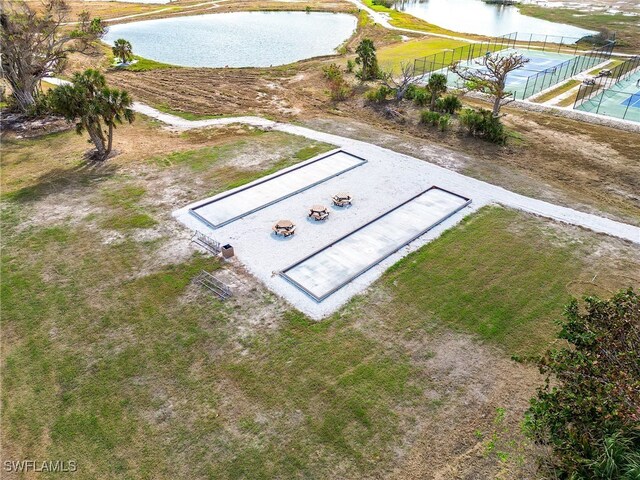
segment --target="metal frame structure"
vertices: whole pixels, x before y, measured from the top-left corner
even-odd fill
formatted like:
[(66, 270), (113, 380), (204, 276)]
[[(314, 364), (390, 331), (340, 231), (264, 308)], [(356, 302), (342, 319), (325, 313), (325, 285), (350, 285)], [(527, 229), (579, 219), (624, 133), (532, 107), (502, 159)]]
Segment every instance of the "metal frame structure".
[[(367, 163), (366, 159), (340, 149), (334, 149), (334, 150), (298, 165), (284, 170), (260, 180), (251, 183), (243, 187), (234, 190), (222, 196), (216, 197), (197, 206), (189, 209), (189, 213), (211, 228), (216, 229), (267, 207), (315, 186), (344, 173)], [(215, 225), (199, 214), (195, 211), (201, 208), (255, 187), (257, 185), (263, 184), (287, 174), (303, 168), (314, 163), (321, 161), (338, 153), (342, 153), (360, 160), (360, 163), (340, 171), (328, 177), (326, 177), (305, 187), (289, 193), (272, 201), (250, 210), (219, 224)]]
[(576, 55), (572, 58), (554, 66), (541, 71), (528, 77), (524, 90), (522, 94), (522, 99), (528, 98), (561, 82), (579, 73), (594, 67), (599, 64), (610, 59), (615, 45), (614, 40), (602, 46), (584, 53)]
[[(635, 56), (611, 69), (611, 76), (598, 78), (594, 85), (588, 85), (582, 84), (579, 89), (573, 107), (574, 109), (583, 110), (582, 106), (598, 95), (600, 95), (598, 103), (594, 110), (585, 110), (598, 114), (604, 99), (619, 94), (627, 94), (633, 98), (634, 94), (621, 91), (616, 89), (616, 84), (625, 80), (640, 70), (640, 56)], [(625, 120), (632, 104), (631, 100), (626, 107), (624, 112), (621, 118)]]
[[(501, 50), (523, 48), (533, 51), (550, 51), (560, 54), (562, 49), (571, 48), (573, 57), (559, 64), (531, 74), (527, 79), (521, 98), (525, 99), (565, 80), (610, 58), (615, 44), (615, 35), (603, 45), (594, 49), (583, 52), (578, 52), (578, 42), (581, 38), (530, 34), (522, 34), (515, 32), (495, 38), (485, 42), (473, 43), (414, 60), (414, 76), (420, 78), (423, 83), (434, 73), (443, 73), (448, 76), (450, 72), (450, 66), (457, 62), (470, 62), (475, 58), (479, 58), (487, 52), (496, 52)], [(513, 94), (514, 99), (521, 95)]]
[[(473, 200), (461, 195), (439, 187), (434, 185), (380, 215), (343, 236), (299, 260), (279, 272), (279, 275), (298, 288), (314, 300), (319, 303), (327, 298), (384, 260), (446, 220), (468, 206)], [(462, 199), (466, 202), (425, 229), (387, 254), (374, 260), (364, 268), (344, 281), (340, 283), (324, 295), (319, 298), (303, 286), (288, 276), (286, 272), (297, 266), (321, 252), (330, 248), (344, 239), (352, 235), (419, 197), (431, 190), (436, 189), (447, 193)]]
[(211, 237), (198, 231), (194, 231), (190, 241), (198, 245), (211, 253), (216, 256), (222, 252), (222, 247), (220, 243)]
[(200, 274), (193, 280), (212, 292), (221, 300), (224, 300), (232, 296), (232, 292), (230, 288), (222, 282), (216, 278), (210, 273), (204, 270), (202, 270)]

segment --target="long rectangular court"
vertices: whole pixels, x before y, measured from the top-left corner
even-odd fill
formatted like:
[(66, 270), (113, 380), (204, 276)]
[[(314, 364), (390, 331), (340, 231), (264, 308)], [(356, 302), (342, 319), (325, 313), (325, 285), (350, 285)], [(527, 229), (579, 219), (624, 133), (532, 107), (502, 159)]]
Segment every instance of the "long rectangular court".
[[(574, 68), (574, 64), (580, 57), (564, 53), (526, 49), (507, 48), (499, 51), (501, 55), (506, 55), (514, 53), (520, 54), (529, 60), (524, 67), (511, 72), (507, 77), (506, 90), (512, 92), (516, 98), (522, 98), (530, 96), (557, 83)], [(465, 81), (449, 69), (449, 67), (439, 71), (447, 76), (449, 87), (464, 89)], [(461, 66), (480, 71), (487, 70), (482, 64), (483, 56), (460, 62)], [(538, 80), (528, 80), (534, 78), (538, 76)]]
[(340, 150), (336, 150), (295, 167), (287, 169), (280, 173), (217, 197), (190, 209), (191, 214), (213, 228), (218, 228), (303, 191), (366, 163), (365, 159), (359, 157)]
[(462, 196), (437, 187), (431, 187), (353, 231), (281, 271), (282, 276), (315, 300), (320, 302), (380, 262), (468, 205), (472, 200)]
[(585, 102), (575, 108), (576, 109), (597, 114), (636, 122), (640, 122), (640, 69), (627, 78), (618, 82), (610, 88), (604, 90)]

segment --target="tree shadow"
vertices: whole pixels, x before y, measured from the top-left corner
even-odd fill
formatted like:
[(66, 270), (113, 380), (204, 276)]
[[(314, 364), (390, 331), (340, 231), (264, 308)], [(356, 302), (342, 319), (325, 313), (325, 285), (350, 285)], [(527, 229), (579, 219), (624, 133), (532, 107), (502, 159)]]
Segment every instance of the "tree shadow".
[(36, 201), (52, 194), (64, 192), (70, 193), (102, 182), (114, 176), (117, 172), (119, 168), (117, 165), (105, 162), (84, 162), (70, 168), (57, 168), (40, 175), (34, 184), (2, 195), (2, 199), (9, 200), (19, 203), (27, 203)]

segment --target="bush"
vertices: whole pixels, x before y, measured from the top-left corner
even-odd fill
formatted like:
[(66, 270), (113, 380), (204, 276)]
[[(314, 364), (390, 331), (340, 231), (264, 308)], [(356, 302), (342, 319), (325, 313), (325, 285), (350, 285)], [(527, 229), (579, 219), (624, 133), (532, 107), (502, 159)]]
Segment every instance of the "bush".
[(393, 1), (391, 0), (372, 0), (372, 4), (376, 6), (382, 6), (388, 8), (392, 8), (393, 6)]
[(428, 111), (423, 111), (421, 114), (420, 123), (427, 125), (437, 126), (440, 122), (442, 116), (438, 112)]
[(337, 64), (333, 63), (323, 68), (324, 77), (329, 80), (329, 94), (332, 100), (337, 100), (337, 101), (346, 99), (351, 93), (351, 89), (345, 80), (341, 69)]
[(425, 88), (416, 87), (413, 97), (414, 103), (418, 106), (422, 107), (430, 104), (431, 100), (431, 95)]
[(553, 478), (574, 479), (606, 479), (635, 480), (640, 478), (640, 351), (640, 299), (633, 289), (620, 292), (608, 301), (593, 297), (584, 298), (586, 304), (583, 309), (574, 298), (566, 307), (559, 337), (566, 345), (548, 351), (538, 362), (541, 373), (546, 374), (546, 381), (532, 400), (526, 417), (525, 430), (537, 442), (551, 447), (554, 455), (551, 459), (555, 470)]
[(474, 110), (466, 107), (460, 114), (460, 123), (465, 127), (471, 135), (485, 139), (493, 143), (500, 144), (505, 144), (507, 137), (504, 127), (498, 118), (493, 117), (492, 112), (485, 109)]
[(451, 116), (449, 114), (445, 114), (440, 116), (438, 124), (439, 128), (442, 132), (446, 131), (449, 128), (451, 120)]
[(413, 100), (415, 97), (415, 93), (417, 92), (418, 88), (416, 84), (412, 83), (407, 88), (405, 93), (404, 98), (408, 100)]
[(25, 113), (27, 117), (35, 118), (44, 116), (52, 113), (51, 96), (47, 93), (40, 93), (35, 96), (35, 102), (28, 107)]
[(386, 101), (389, 95), (391, 95), (392, 91), (391, 89), (383, 85), (380, 86), (380, 87), (372, 89), (366, 92), (365, 97), (369, 102), (378, 103), (378, 104), (382, 103)]
[(347, 74), (348, 73), (353, 73), (354, 67), (355, 67), (355, 63), (354, 61), (349, 59), (347, 62), (346, 67)]
[(323, 67), (323, 73), (325, 78), (331, 81), (339, 81), (343, 79), (343, 74), (341, 68), (335, 63), (331, 63), (330, 65)]
[(445, 113), (452, 115), (458, 112), (462, 108), (462, 104), (459, 98), (456, 95), (450, 94), (442, 98), (437, 101), (436, 105), (438, 110)]

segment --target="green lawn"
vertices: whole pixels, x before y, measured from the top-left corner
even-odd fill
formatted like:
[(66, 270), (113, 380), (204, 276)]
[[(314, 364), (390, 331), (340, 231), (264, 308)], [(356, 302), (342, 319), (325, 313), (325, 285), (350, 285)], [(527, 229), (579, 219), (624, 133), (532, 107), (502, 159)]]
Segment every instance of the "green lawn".
[[(2, 439), (19, 458), (76, 459), (79, 465), (75, 479), (182, 478), (247, 479), (380, 477), (396, 465), (397, 453), (411, 438), (413, 424), (445, 403), (423, 395), (438, 379), (424, 375), (404, 341), (451, 328), (499, 346), (506, 354), (540, 352), (550, 341), (569, 293), (583, 293), (570, 286), (575, 279), (605, 278), (611, 264), (626, 274), (630, 265), (610, 262), (610, 247), (597, 257), (586, 258), (603, 240), (593, 234), (574, 243), (539, 218), (496, 207), (486, 208), (392, 267), (365, 295), (356, 298), (339, 312), (320, 323), (310, 321), (256, 283), (223, 304), (190, 282), (199, 271), (226, 268), (217, 260), (198, 254), (174, 255), (176, 227), (166, 208), (157, 207), (153, 180), (162, 177), (161, 189), (181, 188), (190, 195), (200, 195), (197, 185), (184, 185), (184, 176), (201, 181), (212, 194), (303, 159), (331, 147), (273, 131), (220, 145), (195, 148), (157, 157), (141, 152), (136, 169), (116, 168), (97, 182), (90, 169), (73, 172), (88, 181), (60, 182), (55, 192), (78, 196), (100, 210), (87, 216), (75, 211), (69, 218), (43, 224), (30, 222), (40, 206), (48, 205), (49, 188), (29, 186), (31, 195), (7, 194), (2, 199), (2, 260), (1, 311), (3, 323)], [(62, 133), (53, 138), (12, 143), (5, 169), (25, 168), (24, 163), (39, 162), (42, 168), (56, 168), (56, 153), (79, 154), (85, 146), (71, 148)], [(291, 151), (261, 170), (231, 167), (229, 161), (249, 152), (286, 143)], [(31, 155), (42, 141), (48, 148), (36, 159)], [(190, 139), (194, 142), (207, 133), (196, 131)]]
[(408, 62), (413, 63), (414, 59), (434, 54), (446, 50), (466, 45), (468, 43), (449, 39), (433, 37), (417, 39), (391, 45), (377, 50), (379, 63), (382, 68), (394, 68), (397, 72), (402, 62)]
[(460, 226), (447, 232), (434, 243), (405, 258), (389, 270), (384, 279), (384, 283), (397, 301), (393, 306), (408, 305), (406, 312), (401, 308), (399, 313), (410, 315), (420, 312), (420, 320), (428, 323), (445, 324), (458, 329), (476, 334), (503, 347), (508, 353), (537, 353), (552, 339), (555, 332), (553, 321), (558, 318), (571, 293), (564, 287), (578, 275), (583, 265), (578, 261), (576, 247), (570, 244), (552, 245), (552, 233), (546, 233), (541, 222), (513, 211), (500, 208), (487, 208), (463, 222)]

